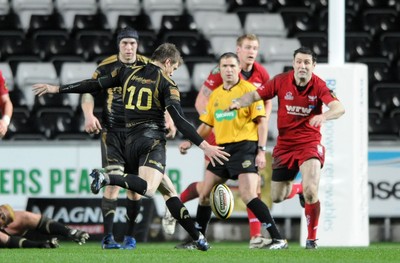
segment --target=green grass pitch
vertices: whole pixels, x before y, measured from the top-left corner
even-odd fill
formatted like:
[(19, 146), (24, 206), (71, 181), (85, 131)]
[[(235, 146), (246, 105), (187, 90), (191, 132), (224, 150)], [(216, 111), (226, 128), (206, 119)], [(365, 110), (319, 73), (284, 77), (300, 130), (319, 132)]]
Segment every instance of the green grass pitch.
[(93, 262), (98, 263), (103, 262), (112, 263), (129, 262), (152, 263), (177, 263), (181, 262), (188, 263), (192, 262), (201, 263), (206, 263), (210, 262), (214, 263), (225, 262), (234, 263), (238, 262), (243, 263), (268, 262), (277, 263), (282, 262), (287, 263), (291, 262), (302, 263), (338, 262), (342, 263), (347, 262), (351, 263), (358, 262), (362, 263), (371, 262), (383, 262), (388, 263), (393, 262), (400, 262), (400, 243), (376, 243), (372, 244), (368, 247), (343, 247), (339, 248), (325, 247), (321, 247), (317, 250), (306, 250), (297, 243), (289, 242), (289, 249), (276, 251), (264, 250), (257, 249), (249, 250), (247, 242), (231, 242), (211, 243), (212, 247), (209, 251), (205, 252), (195, 250), (191, 251), (174, 249), (175, 243), (168, 242), (162, 243), (139, 243), (135, 250), (101, 250), (99, 242), (90, 242), (81, 246), (67, 241), (62, 241), (59, 249), (0, 249), (0, 262), (27, 262), (31, 263), (38, 262), (44, 263), (53, 262), (61, 263), (66, 262), (89, 263)]

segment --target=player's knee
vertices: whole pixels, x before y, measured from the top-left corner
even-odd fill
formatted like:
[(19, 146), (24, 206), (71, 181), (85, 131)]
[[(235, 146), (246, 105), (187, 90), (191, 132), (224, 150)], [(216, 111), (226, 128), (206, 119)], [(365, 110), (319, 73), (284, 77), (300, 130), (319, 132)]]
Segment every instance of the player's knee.
[(110, 165), (106, 167), (105, 166), (105, 171), (109, 174), (123, 175), (124, 173), (124, 167), (120, 165)]
[(149, 198), (153, 198), (155, 196), (156, 190), (152, 189), (148, 189), (145, 193), (145, 196)]
[(282, 192), (274, 192), (274, 190), (271, 194), (272, 200), (274, 203), (279, 203), (285, 200), (285, 194)]
[(211, 204), (210, 203), (209, 195), (204, 195), (200, 194), (199, 197), (199, 204), (203, 206), (207, 206)]

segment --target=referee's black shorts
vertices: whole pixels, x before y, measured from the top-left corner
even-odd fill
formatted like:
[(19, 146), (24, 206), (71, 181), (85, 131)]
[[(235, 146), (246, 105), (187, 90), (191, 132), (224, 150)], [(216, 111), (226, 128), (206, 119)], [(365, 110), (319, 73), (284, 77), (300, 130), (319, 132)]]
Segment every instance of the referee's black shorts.
[(230, 154), (229, 161), (225, 162), (221, 166), (217, 161), (215, 167), (210, 163), (206, 169), (221, 177), (227, 179), (237, 180), (239, 174), (246, 173), (256, 173), (258, 172), (257, 168), (255, 164), (255, 160), (257, 152), (258, 141), (242, 141), (240, 142), (219, 145), (226, 148), (224, 150)]

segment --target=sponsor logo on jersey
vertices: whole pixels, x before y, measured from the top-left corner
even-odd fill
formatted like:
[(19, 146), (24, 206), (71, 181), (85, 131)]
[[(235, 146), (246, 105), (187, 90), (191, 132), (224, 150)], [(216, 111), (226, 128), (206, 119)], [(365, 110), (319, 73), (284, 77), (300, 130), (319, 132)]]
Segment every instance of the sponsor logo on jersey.
[(188, 211), (187, 211), (186, 207), (182, 207), (180, 210), (180, 219), (188, 219), (189, 217)]
[(249, 160), (247, 160), (243, 162), (242, 165), (243, 168), (247, 168), (253, 163)]
[(311, 113), (312, 109), (312, 107), (307, 108), (305, 107), (300, 106), (286, 105), (287, 113), (292, 115), (307, 116)]
[(309, 101), (313, 101), (317, 100), (317, 96), (313, 96), (309, 95), (308, 96)]
[(287, 92), (284, 98), (286, 99), (284, 100), (293, 100), (294, 98), (291, 92)]
[(231, 120), (235, 118), (236, 116), (236, 111), (230, 111), (226, 112), (222, 110), (217, 110), (215, 113), (215, 117), (216, 121), (220, 122), (224, 120)]
[(206, 81), (209, 85), (209, 86), (213, 87), (214, 85), (214, 81), (212, 80), (207, 79)]
[(177, 91), (176, 87), (170, 86), (170, 91), (171, 95), (179, 99), (180, 98), (180, 94), (178, 90)]

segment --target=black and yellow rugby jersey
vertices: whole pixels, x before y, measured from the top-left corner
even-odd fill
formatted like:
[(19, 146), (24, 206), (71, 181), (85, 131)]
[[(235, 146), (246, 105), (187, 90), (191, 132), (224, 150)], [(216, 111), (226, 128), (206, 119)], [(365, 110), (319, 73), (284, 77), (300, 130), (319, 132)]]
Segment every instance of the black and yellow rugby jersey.
[[(122, 98), (122, 87), (120, 86), (105, 89), (92, 94), (96, 99), (100, 99), (102, 104), (102, 126), (108, 130), (125, 129), (125, 125), (124, 108)], [(131, 64), (124, 64), (118, 59), (118, 55), (113, 55), (108, 57), (101, 62), (92, 76), (93, 79), (97, 79), (101, 77), (105, 76), (109, 74), (116, 69), (124, 66), (129, 67), (145, 65), (149, 60), (149, 58), (138, 54), (135, 63)]]
[(115, 70), (108, 75), (95, 79), (88, 79), (73, 83), (59, 86), (59, 93), (86, 93), (114, 87), (122, 86), (123, 103), (125, 112), (125, 119), (128, 136), (127, 142), (145, 137), (161, 140), (166, 140), (166, 131), (164, 115), (166, 109), (167, 109), (179, 131), (188, 139), (198, 146), (204, 141), (198, 134), (193, 126), (184, 118), (184, 114), (180, 105), (180, 94), (177, 85), (167, 75), (163, 74), (162, 69), (153, 63), (141, 66), (129, 67), (124, 66)]
[(123, 103), (125, 111), (125, 120), (128, 131), (128, 136), (136, 137), (143, 136), (161, 139), (165, 139), (166, 132), (164, 114), (167, 105), (175, 105), (180, 108), (180, 94), (177, 86), (174, 81), (164, 74), (160, 68), (154, 64), (150, 63), (146, 65), (137, 66), (130, 68), (122, 67), (115, 70), (107, 77), (99, 79), (99, 83), (103, 88), (111, 86), (122, 86)]

